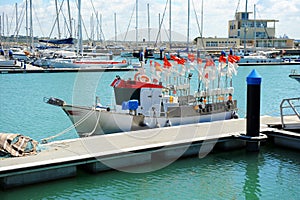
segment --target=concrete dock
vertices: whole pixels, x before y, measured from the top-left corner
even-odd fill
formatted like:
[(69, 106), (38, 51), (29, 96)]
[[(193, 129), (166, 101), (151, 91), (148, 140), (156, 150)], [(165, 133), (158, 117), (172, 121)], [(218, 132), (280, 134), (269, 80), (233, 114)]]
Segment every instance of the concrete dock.
[[(10, 158), (3, 158), (0, 162), (0, 185), (3, 189), (47, 181), (76, 176), (78, 168), (94, 173), (114, 169), (132, 172), (146, 172), (153, 169), (165, 166), (180, 158), (191, 156), (196, 156), (203, 157), (213, 151), (227, 151), (239, 148), (244, 148), (246, 141), (244, 137), (246, 129), (246, 119), (234, 119), (230, 120), (213, 122), (153, 129), (96, 136), (53, 142), (41, 145), (42, 150), (36, 155), (24, 157)], [(260, 132), (265, 135), (275, 138), (277, 133), (284, 133), (285, 131), (270, 127), (270, 124), (275, 124), (280, 122), (280, 118), (265, 116), (261, 117)], [(298, 146), (300, 141), (299, 136), (297, 134)], [(290, 120), (295, 123), (295, 118)]]

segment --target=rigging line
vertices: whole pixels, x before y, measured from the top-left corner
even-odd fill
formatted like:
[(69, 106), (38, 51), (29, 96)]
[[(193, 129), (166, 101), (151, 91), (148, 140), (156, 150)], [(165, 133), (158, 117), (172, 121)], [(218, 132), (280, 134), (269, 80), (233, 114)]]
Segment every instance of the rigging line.
[[(90, 1), (92, 5), (95, 16), (97, 16), (96, 20), (97, 18), (97, 24), (99, 27), (100, 22), (99, 24), (99, 21), (96, 10), (92, 1), (93, 0), (90, 0)], [(103, 38), (104, 42), (105, 41), (105, 37), (101, 26), (100, 27), (100, 34), (102, 34)]]
[(21, 12), (18, 18), (18, 27), (16, 27), (16, 29), (14, 33), (14, 35), (19, 35), (19, 32), (24, 19), (25, 11), (24, 13), (25, 7), (24, 9), (25, 5), (25, 3), (22, 8)]
[[(14, 18), (15, 15), (13, 15), (10, 22), (9, 27), (9, 31), (7, 35), (9, 35), (9, 34), (12, 29)], [(11, 10), (15, 9), (14, 8), (14, 7), (13, 5)], [(8, 24), (7, 25), (8, 27)]]
[(165, 17), (166, 9), (168, 4), (168, 0), (166, 2), (166, 3), (163, 14), (162, 19), (160, 23), (158, 32), (154, 46), (155, 48), (157, 46), (157, 42), (161, 31), (161, 27), (163, 23), (164, 15)]
[[(61, 12), (62, 15), (64, 20), (64, 24), (67, 24), (67, 29), (70, 35), (70, 32), (71, 34), (70, 27), (68, 26), (68, 22), (64, 13), (62, 9)], [(60, 11), (59, 12), (60, 14)]]
[[(272, 45), (272, 43), (269, 36), (267, 29), (268, 28), (264, 26), (264, 30), (267, 35), (267, 43)], [(260, 13), (259, 14), (257, 7), (255, 12), (258, 13), (259, 18), (261, 18)]]
[[(50, 32), (49, 39), (51, 37), (55, 26), (57, 21), (58, 16), (56, 13), (56, 17), (54, 23)], [(59, 14), (62, 8), (63, 2), (64, 4), (64, 0), (63, 0), (60, 6), (60, 8), (58, 14)], [(60, 31), (60, 30), (59, 29), (59, 31)]]
[(59, 133), (49, 137), (45, 138), (41, 140), (43, 142), (41, 143), (45, 143), (49, 140), (60, 136), (66, 133), (75, 128), (81, 124), (89, 117), (92, 115), (94, 110), (90, 110), (88, 113), (75, 123), (70, 126), (64, 130)]
[(168, 40), (169, 39), (170, 39), (169, 33), (168, 33), (167, 29), (163, 23), (164, 30), (166, 34)]
[(136, 5), (136, 4), (135, 2), (133, 9), (129, 22), (128, 27), (127, 25), (127, 29), (123, 40), (125, 42), (129, 29), (131, 23), (131, 19), (132, 20)]
[(192, 4), (194, 9), (194, 12), (197, 24), (198, 29), (201, 39), (202, 46), (205, 51), (205, 49), (204, 42), (202, 34), (202, 31), (203, 27), (200, 28), (198, 17), (196, 11), (194, 4), (194, 1), (192, 0)]
[[(42, 29), (41, 23), (40, 22), (37, 16), (37, 13), (36, 13), (34, 5), (32, 5), (33, 9), (34, 15), (39, 25), (40, 30), (43, 36), (45, 35)], [(31, 28), (32, 28), (32, 27), (31, 26)], [(34, 36), (33, 35), (33, 37), (34, 37)]]

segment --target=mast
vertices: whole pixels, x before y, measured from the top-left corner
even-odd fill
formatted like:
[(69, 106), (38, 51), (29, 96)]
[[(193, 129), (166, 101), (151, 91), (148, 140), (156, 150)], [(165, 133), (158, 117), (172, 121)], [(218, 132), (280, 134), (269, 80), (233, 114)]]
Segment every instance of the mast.
[(203, 38), (203, 0), (202, 0), (201, 11), (201, 38)]
[(115, 32), (115, 42), (117, 42), (117, 24), (116, 19), (117, 21), (116, 17), (116, 13), (114, 13), (114, 18)]
[(149, 7), (149, 3), (147, 3), (147, 7), (148, 21), (148, 42), (149, 44), (147, 45), (150, 45), (150, 16)]
[(78, 34), (78, 38), (77, 51), (77, 55), (81, 54), (82, 55), (83, 48), (82, 45), (83, 47), (82, 40), (82, 34), (81, 19), (81, 0), (78, 0), (78, 32), (77, 30)]
[(190, 18), (190, 0), (188, 0), (188, 17), (187, 32), (187, 52), (189, 52), (189, 32)]
[(247, 22), (247, 2), (249, 1), (246, 0), (245, 10), (245, 14), (244, 18), (245, 16), (244, 21), (244, 56), (246, 52), (246, 40), (247, 28), (247, 24), (246, 26)]
[[(0, 14), (0, 39), (1, 41), (2, 33), (2, 16)], [(1, 46), (0, 45), (0, 47), (1, 47)]]
[(33, 19), (32, 12), (33, 14), (32, 9), (32, 0), (30, 0), (30, 31), (31, 45), (31, 51), (33, 51), (34, 45), (33, 28)]
[(2, 16), (4, 17), (2, 17), (3, 25), (2, 24), (3, 28), (3, 37), (5, 34), (5, 16), (4, 11)]
[(55, 0), (56, 12), (56, 16), (57, 14), (56, 18), (58, 31), (58, 36), (60, 40), (61, 38), (60, 28), (59, 21), (59, 14), (58, 9), (57, 0)]
[(17, 42), (18, 42), (18, 8), (17, 3), (15, 3), (16, 17), (16, 25), (15, 34)]
[(138, 47), (138, 0), (136, 0), (136, 44)]
[(159, 38), (160, 40), (159, 41), (161, 45), (161, 32), (160, 34), (161, 25), (160, 12), (158, 17), (159, 23)]
[(254, 51), (256, 51), (256, 4), (254, 4)]
[(67, 0), (68, 12), (69, 18), (70, 32), (70, 37), (72, 38), (73, 33), (72, 32), (72, 20), (71, 16), (70, 5), (69, 0)]
[(26, 11), (25, 9), (26, 15), (26, 42), (27, 50), (29, 45), (28, 36), (28, 0), (26, 0), (25, 2), (26, 6), (25, 4), (26, 8)]
[(169, 0), (169, 47), (171, 50), (171, 44), (172, 40), (171, 39), (171, 0)]

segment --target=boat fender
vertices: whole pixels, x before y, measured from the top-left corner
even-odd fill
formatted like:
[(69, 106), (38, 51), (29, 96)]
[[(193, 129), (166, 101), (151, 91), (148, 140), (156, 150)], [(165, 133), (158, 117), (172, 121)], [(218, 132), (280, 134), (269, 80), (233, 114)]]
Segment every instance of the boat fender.
[(142, 127), (149, 127), (148, 123), (146, 123), (142, 121), (142, 122), (139, 123), (139, 126)]
[(232, 113), (232, 118), (234, 119), (238, 119), (239, 117), (237, 113), (235, 112)]
[(165, 124), (165, 127), (171, 127), (172, 125), (171, 121), (168, 119)]
[(106, 110), (108, 112), (110, 112), (110, 107), (107, 107)]
[(146, 83), (150, 82), (150, 78), (146, 75), (141, 75), (140, 77), (140, 81), (144, 82), (148, 82)]

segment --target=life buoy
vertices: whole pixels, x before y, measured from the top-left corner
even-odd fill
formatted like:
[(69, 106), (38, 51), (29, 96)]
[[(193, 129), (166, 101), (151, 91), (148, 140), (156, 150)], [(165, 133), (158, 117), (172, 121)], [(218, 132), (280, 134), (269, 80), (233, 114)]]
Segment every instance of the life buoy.
[(150, 78), (146, 75), (141, 75), (139, 79), (141, 80), (139, 81), (146, 82), (150, 82)]
[(139, 81), (141, 79), (139, 77), (140, 73), (138, 71), (134, 76), (134, 81)]
[(122, 60), (122, 63), (126, 63), (127, 62), (124, 58), (124, 60)]
[(153, 78), (152, 82), (156, 84), (157, 83), (159, 82), (158, 79), (154, 78)]

